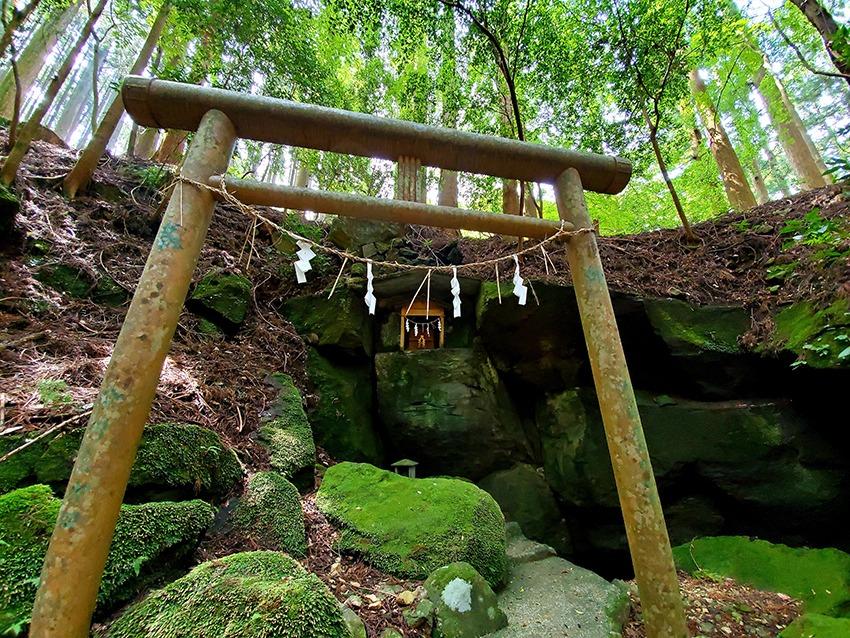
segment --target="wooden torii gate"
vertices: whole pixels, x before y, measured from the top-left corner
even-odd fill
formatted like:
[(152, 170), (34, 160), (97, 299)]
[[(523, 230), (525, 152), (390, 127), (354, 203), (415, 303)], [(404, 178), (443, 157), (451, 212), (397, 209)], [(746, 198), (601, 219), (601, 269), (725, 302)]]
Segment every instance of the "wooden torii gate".
[[(540, 238), (551, 236), (561, 229), (592, 229), (583, 189), (612, 194), (622, 191), (631, 177), (631, 165), (620, 158), (574, 152), (545, 146), (257, 96), (130, 75), (123, 84), (122, 95), (127, 112), (142, 126), (196, 131), (181, 172), (185, 179), (218, 188), (223, 185), (245, 204), (268, 205), (353, 216)], [(30, 628), (32, 638), (83, 638), (88, 636), (97, 594), (132, 465), (165, 360), (215, 206), (214, 193), (181, 180), (172, 195), (116, 343), (75, 462), (44, 563)], [(569, 236), (566, 247), (648, 633), (653, 638), (685, 638), (687, 629), (668, 536), (633, 391), (594, 234), (589, 232)], [(415, 158), (423, 165), (554, 185), (561, 223), (525, 217), (490, 214), (406, 201), (372, 198), (273, 185), (224, 177), (237, 137), (381, 159)]]

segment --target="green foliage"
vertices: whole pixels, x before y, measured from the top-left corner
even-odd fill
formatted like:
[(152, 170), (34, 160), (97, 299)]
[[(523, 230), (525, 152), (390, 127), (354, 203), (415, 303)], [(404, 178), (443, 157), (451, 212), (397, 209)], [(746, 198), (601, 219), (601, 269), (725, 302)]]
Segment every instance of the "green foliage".
[(798, 355), (798, 359), (791, 366), (796, 367), (806, 365), (818, 368), (829, 368), (847, 365), (850, 361), (850, 303), (845, 299), (840, 299), (826, 308), (818, 310), (810, 302), (797, 302), (781, 310), (775, 317), (775, 329), (772, 339), (772, 347), (788, 349)]
[(337, 543), (338, 549), (359, 554), (380, 569), (399, 576), (423, 578), (439, 566), (458, 561), (468, 562), (493, 586), (501, 584), (506, 572), (504, 519), (497, 504), (487, 493), (466, 481), (444, 478), (410, 479), (369, 465), (345, 462), (330, 467), (325, 474), (316, 499), (319, 509), (344, 529)]
[(274, 552), (249, 552), (235, 554), (199, 565), (184, 577), (153, 593), (127, 610), (106, 631), (107, 638), (136, 638), (140, 636), (158, 636), (162, 638), (208, 638), (215, 635), (224, 638), (258, 638), (272, 636), (285, 636), (289, 638), (350, 638), (338, 603), (320, 580), (286, 555)]
[(850, 617), (850, 555), (833, 548), (821, 549), (795, 548), (739, 536), (702, 538), (673, 549), (674, 557), (679, 568), (693, 574), (700, 570), (717, 574), (757, 588), (784, 593), (802, 601), (806, 611), (828, 615)]
[[(131, 598), (161, 570), (183, 558), (192, 551), (202, 531), (213, 521), (213, 509), (201, 500), (180, 503), (157, 503), (122, 506), (98, 596), (98, 610), (106, 610)], [(54, 497), (48, 486), (35, 485), (0, 496), (0, 633), (28, 624), (43, 562), (49, 540), (59, 512), (60, 500)]]
[(70, 405), (74, 403), (73, 398), (69, 391), (69, 387), (65, 381), (60, 379), (45, 379), (38, 382), (37, 389), (41, 403), (46, 407), (50, 408)]
[(779, 634), (779, 638), (846, 638), (850, 633), (850, 618), (836, 618), (814, 613), (805, 613)]
[(850, 257), (850, 249), (841, 249), (850, 235), (850, 229), (845, 219), (839, 217), (828, 219), (821, 216), (819, 208), (815, 207), (802, 217), (789, 220), (780, 231), (781, 235), (788, 237), (783, 243), (782, 250), (788, 250), (799, 244), (812, 247), (817, 249), (811, 258), (823, 265), (828, 265), (838, 259)]
[(305, 529), (302, 509), (298, 492), (295, 486), (280, 475), (274, 472), (259, 472), (252, 477), (248, 483), (245, 493), (240, 499), (232, 515), (235, 528), (240, 534), (258, 541), (258, 547), (283, 551), (299, 557), (306, 555)]

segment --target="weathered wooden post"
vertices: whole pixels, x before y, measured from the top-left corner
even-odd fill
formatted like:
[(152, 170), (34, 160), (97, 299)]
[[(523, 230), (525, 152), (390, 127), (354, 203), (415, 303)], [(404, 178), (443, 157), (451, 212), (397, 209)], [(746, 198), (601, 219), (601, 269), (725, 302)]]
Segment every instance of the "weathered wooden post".
[[(683, 638), (689, 635), (669, 540), (646, 443), (610, 297), (594, 233), (571, 236), (567, 244), (567, 255), (595, 383), (640, 597), (647, 634), (650, 638)], [(574, 168), (568, 168), (556, 179), (555, 190), (559, 216), (579, 229), (592, 227), (579, 174)]]
[[(182, 183), (174, 190), (115, 346), (72, 472), (49, 546), (34, 607), (29, 635), (33, 638), (84, 638), (89, 636), (90, 623), (113, 534), (136, 452), (185, 298), (210, 222), (215, 202), (210, 191)], [(183, 168), (182, 175), (204, 183), (213, 175), (225, 172), (236, 140), (235, 128), (226, 115), (213, 109), (203, 116)]]

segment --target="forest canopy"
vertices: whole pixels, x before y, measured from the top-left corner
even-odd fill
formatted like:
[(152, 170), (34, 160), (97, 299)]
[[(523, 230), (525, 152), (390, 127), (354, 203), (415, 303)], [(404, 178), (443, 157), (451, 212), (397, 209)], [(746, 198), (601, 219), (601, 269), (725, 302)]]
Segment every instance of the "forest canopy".
[[(827, 184), (850, 173), (850, 40), (847, 8), (835, 1), (621, 0), (173, 0), (4, 0), (0, 108), (12, 125), (12, 140), (28, 146), (26, 121), (35, 119), (96, 164), (107, 145), (110, 152), (177, 163), (188, 134), (138, 129), (124, 112), (117, 93), (123, 77), (131, 72), (346, 109), (628, 158), (635, 166), (631, 184), (618, 196), (589, 196), (590, 211), (604, 233), (635, 232), (692, 223)], [(238, 176), (372, 195), (393, 196), (392, 163), (241, 141), (230, 170)], [(472, 175), (445, 175), (431, 168), (421, 173), (421, 196), (435, 203), (451, 179), (459, 206), (556, 218), (550, 188)], [(84, 187), (94, 169), (81, 166), (66, 179), (65, 190), (71, 196)], [(14, 179), (15, 162), (7, 160), (2, 181)]]

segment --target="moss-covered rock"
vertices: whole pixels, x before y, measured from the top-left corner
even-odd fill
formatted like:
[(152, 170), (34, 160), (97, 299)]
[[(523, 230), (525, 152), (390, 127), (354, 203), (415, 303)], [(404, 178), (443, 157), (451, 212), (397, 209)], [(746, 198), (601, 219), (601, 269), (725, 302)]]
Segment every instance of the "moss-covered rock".
[(770, 344), (770, 348), (789, 350), (798, 356), (798, 363), (817, 368), (834, 368), (850, 366), (850, 300), (841, 299), (826, 308), (818, 310), (810, 302), (798, 302), (783, 309), (775, 316), (775, 330)]
[(308, 354), (308, 373), (319, 399), (308, 415), (317, 443), (336, 459), (380, 464), (383, 460), (383, 447), (380, 439), (374, 428), (372, 415), (373, 395), (371, 372), (366, 363), (332, 362), (311, 348)]
[(46, 263), (38, 268), (35, 274), (36, 279), (48, 286), (71, 297), (81, 299), (87, 297), (94, 287), (95, 283), (87, 272), (79, 268), (67, 264), (57, 263)]
[(244, 321), (251, 299), (252, 286), (250, 280), (241, 275), (213, 272), (204, 276), (196, 285), (189, 299), (190, 306), (223, 328), (230, 330), (236, 329)]
[(511, 469), (498, 471), (487, 476), (478, 485), (493, 496), (499, 505), (507, 520), (517, 522), (527, 537), (553, 546), (560, 554), (568, 554), (571, 550), (569, 532), (554, 496), (544, 477), (533, 466), (526, 464), (516, 464)]
[[(574, 293), (570, 288), (535, 283), (535, 289), (541, 305), (530, 302), (525, 306), (518, 305), (509, 285), (501, 283), (501, 299), (495, 282), (482, 282), (476, 307), (476, 332), (498, 370), (521, 382), (548, 389), (558, 389), (574, 385), (585, 358), (586, 349), (580, 326)], [(527, 335), (534, 338), (518, 338), (518, 335)]]
[[(817, 434), (804, 434), (802, 424), (786, 403), (769, 401), (732, 401), (702, 402), (638, 393), (637, 400), (655, 474), (662, 488), (673, 484), (686, 472), (696, 473), (742, 504), (781, 511), (808, 512), (827, 510), (840, 502), (843, 473), (837, 456), (808, 458), (818, 446)], [(537, 421), (540, 432), (547, 480), (560, 495), (572, 504), (617, 507), (618, 503), (608, 449), (595, 395), (590, 391), (574, 390), (552, 396), (537, 408)]]
[(4, 236), (10, 232), (13, 226), (13, 222), (20, 209), (20, 200), (7, 186), (0, 184), (0, 232)]
[(740, 536), (704, 537), (674, 548), (674, 557), (679, 568), (693, 574), (701, 572), (723, 576), (760, 589), (784, 593), (802, 601), (807, 612), (836, 616), (850, 617), (850, 554), (831, 548), (821, 549), (795, 548)]
[(298, 490), (282, 476), (274, 472), (259, 472), (250, 479), (245, 492), (233, 509), (229, 527), (241, 536), (253, 539), (258, 548), (278, 550), (300, 557), (306, 555), (305, 526)]
[[(218, 499), (223, 497), (241, 482), (242, 468), (235, 454), (214, 431), (191, 424), (165, 423), (147, 426), (144, 431), (128, 483), (129, 492), (149, 498), (200, 496)], [(83, 428), (62, 433), (44, 443), (40, 448), (40, 453), (28, 455), (24, 461), (30, 465), (27, 474), (19, 478), (17, 484), (32, 476), (40, 483), (64, 484), (69, 478), (84, 432)], [(15, 473), (22, 474), (18, 468)]]
[(742, 351), (738, 339), (750, 329), (750, 317), (746, 309), (738, 306), (693, 306), (681, 300), (656, 298), (644, 300), (644, 306), (652, 327), (674, 354), (681, 355), (696, 355), (706, 352), (734, 354)]
[(428, 599), (434, 603), (436, 619), (433, 635), (436, 638), (479, 638), (507, 626), (507, 617), (500, 608), (495, 594), (487, 582), (472, 566), (465, 562), (456, 562), (435, 570), (423, 584)]
[(96, 303), (112, 306), (121, 306), (128, 298), (128, 294), (115, 280), (108, 276), (103, 276), (98, 279), (96, 284), (90, 295), (91, 299)]
[(142, 636), (156, 636), (160, 638), (265, 638), (276, 636), (291, 638), (349, 638), (349, 633), (337, 602), (322, 582), (313, 574), (308, 573), (296, 561), (281, 553), (260, 551), (235, 554), (199, 565), (188, 574), (132, 606), (106, 630), (107, 638), (138, 638)]
[(285, 374), (273, 374), (270, 381), (279, 389), (278, 397), (269, 410), (266, 419), (257, 432), (257, 440), (269, 453), (270, 466), (301, 489), (309, 489), (313, 484), (313, 473), (316, 451), (311, 428), (303, 408), (301, 394), (289, 376)]
[(801, 616), (779, 634), (779, 638), (847, 638), (850, 634), (850, 618), (835, 618), (819, 614), (807, 613)]
[[(170, 571), (178, 561), (192, 552), (201, 533), (212, 521), (213, 509), (201, 500), (177, 503), (168, 502), (122, 506), (98, 597), (98, 609), (105, 610), (129, 599), (165, 569)], [(35, 485), (0, 496), (0, 634), (5, 633), (13, 625), (26, 622), (31, 612), (42, 564), (61, 503), (47, 486)]]
[(424, 578), (434, 569), (452, 562), (463, 561), (470, 563), (491, 585), (496, 586), (505, 576), (506, 560), (504, 519), (498, 506), (489, 494), (465, 481), (444, 478), (410, 479), (369, 465), (344, 462), (327, 469), (316, 499), (319, 509), (343, 529), (337, 545), (340, 550), (358, 553), (375, 566), (390, 573), (405, 577)]
[(476, 480), (527, 455), (522, 426), (505, 387), (486, 354), (480, 349), (445, 349), (379, 353), (375, 358), (379, 415), (385, 426), (386, 437), (398, 455), (418, 461), (425, 473), (463, 476)]
[(295, 327), (299, 334), (311, 337), (311, 342), (323, 349), (340, 350), (360, 354), (371, 354), (373, 348), (372, 331), (367, 312), (362, 296), (347, 288), (338, 288), (330, 299), (324, 294), (294, 297), (286, 300), (283, 307), (283, 314)]
[(338, 216), (332, 222), (328, 236), (329, 240), (342, 249), (362, 253), (364, 246), (370, 245), (387, 244), (396, 238), (404, 236), (406, 229), (406, 225), (397, 223), (365, 220)]

